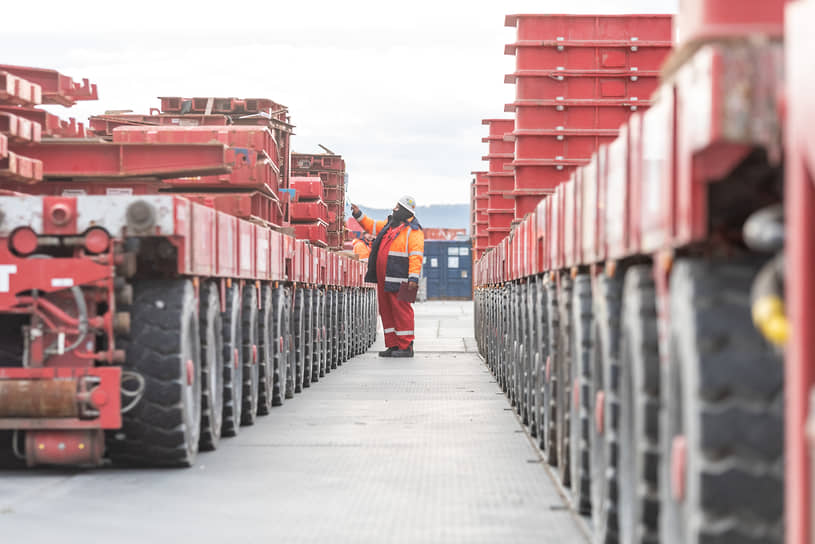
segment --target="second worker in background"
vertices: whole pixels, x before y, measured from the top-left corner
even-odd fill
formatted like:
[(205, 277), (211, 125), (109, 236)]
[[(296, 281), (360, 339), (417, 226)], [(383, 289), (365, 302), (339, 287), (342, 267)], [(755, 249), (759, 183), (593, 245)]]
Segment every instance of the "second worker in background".
[(378, 304), (383, 326), (386, 350), (378, 353), (382, 357), (414, 357), (414, 314), (411, 303), (415, 301), (423, 262), (424, 236), (421, 226), (415, 216), (416, 201), (410, 196), (402, 196), (386, 221), (376, 221), (364, 215), (355, 204), (351, 205), (352, 215), (366, 231), (375, 237), (371, 247), (365, 281), (377, 283)]

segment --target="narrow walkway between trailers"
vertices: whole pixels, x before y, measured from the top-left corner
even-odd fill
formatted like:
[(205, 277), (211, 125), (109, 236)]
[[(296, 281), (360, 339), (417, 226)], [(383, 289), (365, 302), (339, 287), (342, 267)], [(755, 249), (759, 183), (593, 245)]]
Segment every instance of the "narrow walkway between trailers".
[(368, 354), (353, 359), (243, 432), (237, 440), (224, 440), (216, 454), (200, 454), (196, 467), (188, 470), (111, 469), (83, 472), (0, 472), (0, 527), (7, 540), (85, 542), (90, 533), (95, 541), (128, 542), (345, 542), (464, 543), (525, 542), (567, 544), (587, 541), (489, 371), (477, 355), (472, 334), (472, 302), (431, 302), (416, 305), (416, 357), (412, 359), (379, 359), (375, 352), (383, 348), (381, 336)]

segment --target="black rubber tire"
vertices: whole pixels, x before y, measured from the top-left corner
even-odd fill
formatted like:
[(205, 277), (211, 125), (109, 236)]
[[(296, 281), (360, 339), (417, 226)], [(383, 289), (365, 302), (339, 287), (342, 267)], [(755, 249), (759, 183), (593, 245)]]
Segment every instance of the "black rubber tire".
[(242, 334), (243, 386), (242, 397), (241, 425), (253, 425), (256, 419), (258, 408), (260, 373), (259, 369), (260, 363), (258, 293), (255, 285), (247, 284), (243, 289), (242, 312), (241, 310), (242, 324), (241, 328)]
[(324, 375), (322, 367), (321, 327), (321, 313), (320, 291), (317, 287), (313, 291), (313, 303), (312, 307), (314, 318), (313, 324), (312, 345), (312, 382), (318, 382), (320, 377)]
[(367, 352), (374, 341), (371, 328), (373, 308), (371, 297), (371, 290), (367, 288), (362, 292), (364, 293), (365, 311), (365, 343), (363, 352)]
[(350, 288), (346, 296), (347, 304), (347, 351), (346, 357), (348, 361), (355, 356), (355, 347), (354, 343), (356, 323), (354, 311), (354, 290)]
[(312, 302), (311, 306), (312, 318), (311, 352), (312, 356), (312, 367), (311, 382), (318, 382), (321, 375), (321, 348), (320, 329), (321, 325), (320, 312), (320, 293), (317, 288), (311, 289), (312, 295)]
[(258, 415), (269, 415), (273, 402), (274, 374), (274, 344), (275, 340), (273, 334), (274, 316), (274, 307), (273, 287), (268, 284), (263, 284), (261, 288), (261, 308), (259, 314), (258, 330), (259, 342), (259, 376), (258, 399)]
[[(593, 293), (594, 313), (594, 344), (591, 353), (591, 386), (589, 398), (592, 408), (591, 413), (597, 415), (597, 402), (603, 402), (603, 424), (600, 430), (596, 417), (592, 417), (590, 425), (592, 520), (594, 544), (616, 544), (618, 540), (618, 478), (617, 474), (618, 446), (618, 431), (617, 418), (619, 409), (618, 392), (620, 320), (621, 309), (622, 283), (618, 277), (602, 274), (596, 277)], [(598, 399), (598, 392), (603, 395)]]
[(318, 290), (320, 303), (319, 310), (320, 360), (320, 378), (330, 373), (330, 364), (328, 360), (328, 342), (327, 299), (327, 291), (323, 289)]
[(356, 303), (356, 290), (350, 289), (348, 295), (348, 316), (349, 322), (348, 333), (349, 351), (348, 355), (349, 359), (354, 357), (357, 352), (356, 340), (357, 326)]
[(513, 306), (514, 308), (513, 287), (510, 285), (506, 285), (502, 288), (503, 294), (503, 301), (506, 305), (501, 312), (502, 314), (502, 348), (500, 367), (500, 372), (502, 384), (502, 388), (513, 405), (512, 394), (513, 376), (511, 370), (511, 365), (514, 355), (513, 351), (514, 337), (513, 338), (514, 315)]
[(23, 315), (11, 314), (4, 314), (0, 316), (0, 367), (22, 367), (24, 350), (23, 341), (24, 336), (22, 327), (28, 324), (29, 318)]
[(274, 289), (273, 297), (272, 328), (273, 368), (274, 372), (272, 406), (280, 406), (285, 403), (289, 373), (289, 352), (291, 348), (289, 344), (290, 304), (290, 294), (287, 288), (283, 286), (279, 286)]
[(373, 346), (376, 341), (377, 337), (378, 304), (375, 288), (368, 288), (369, 294), (371, 311), (370, 324), (369, 323), (370, 331), (370, 340), (369, 349)]
[(293, 294), (293, 309), (292, 316), (293, 328), (292, 332), (294, 341), (294, 365), (295, 371), (293, 374), (294, 384), (294, 393), (301, 393), (303, 388), (303, 377), (305, 366), (305, 334), (304, 327), (305, 303), (304, 290), (301, 288), (295, 288)]
[(527, 328), (528, 309), (527, 306), (527, 281), (517, 285), (518, 291), (517, 308), (518, 312), (517, 321), (518, 360), (516, 362), (517, 375), (516, 380), (516, 396), (518, 407), (518, 413), (523, 425), (528, 425), (529, 419), (527, 397), (527, 386), (526, 381), (528, 373), (526, 357), (527, 359), (528, 349), (526, 344), (528, 339)]
[[(23, 331), (21, 327), (29, 321), (26, 317), (12, 314), (0, 315), (0, 367), (22, 367), (23, 351)], [(0, 430), (0, 469), (21, 468), (25, 466), (25, 462), (15, 456), (12, 446), (14, 431), (8, 430)], [(25, 441), (20, 430), (21, 435), (18, 440), (20, 447), (24, 448)]]
[(571, 486), (570, 428), (571, 418), (572, 389), (570, 380), (572, 359), (572, 314), (571, 310), (572, 302), (572, 282), (568, 276), (562, 275), (559, 293), (560, 312), (559, 343), (559, 349), (553, 361), (554, 370), (558, 381), (556, 393), (557, 399), (557, 433), (558, 467), (561, 483), (565, 486)]
[(489, 291), (490, 300), (489, 305), (489, 330), (488, 353), (488, 364), (493, 375), (500, 388), (500, 382), (498, 378), (498, 356), (497, 352), (499, 343), (499, 331), (498, 318), (496, 309), (497, 305), (498, 290), (494, 288)]
[(242, 342), (242, 302), (241, 288), (236, 282), (226, 289), (225, 306), (225, 311), (222, 315), (223, 360), (224, 358), (223, 375), (224, 390), (223, 400), (222, 436), (227, 437), (236, 436), (239, 431), (241, 419), (243, 384), (243, 372), (244, 368)]
[(349, 358), (349, 336), (350, 330), (349, 321), (349, 302), (348, 291), (344, 289), (339, 292), (339, 300), (340, 348), (340, 363), (345, 363)]
[(202, 387), (200, 451), (210, 451), (216, 449), (221, 437), (224, 405), (224, 366), (223, 339), (222, 332), (223, 328), (222, 315), (220, 309), (220, 289), (217, 282), (206, 282), (200, 287), (199, 298), (200, 331), (202, 364), (201, 373)]
[(550, 276), (546, 283), (547, 336), (548, 340), (544, 369), (545, 397), (544, 401), (547, 412), (544, 418), (545, 429), (544, 438), (546, 442), (545, 457), (549, 465), (558, 466), (558, 428), (559, 414), (558, 407), (559, 383), (557, 373), (557, 361), (559, 357), (561, 343), (560, 332), (560, 317), (557, 286), (555, 282), (555, 278)]
[(537, 414), (537, 408), (536, 404), (537, 398), (535, 390), (537, 377), (536, 356), (539, 350), (539, 338), (536, 305), (538, 284), (535, 277), (527, 279), (526, 304), (526, 344), (525, 363), (525, 400), (527, 408), (527, 423), (531, 437), (536, 438), (538, 430), (536, 422)]
[(135, 406), (123, 415), (122, 429), (112, 432), (107, 445), (108, 456), (116, 463), (158, 466), (188, 467), (194, 464), (198, 450), (201, 426), (201, 360), (198, 305), (192, 281), (185, 279), (170, 280), (146, 280), (134, 282), (134, 300), (129, 309), (131, 316), (130, 335), (121, 335), (116, 338), (117, 347), (125, 349), (126, 359), (122, 369), (142, 375), (145, 381), (143, 394)]
[(342, 322), (343, 312), (343, 291), (339, 289), (335, 292), (336, 331), (336, 354), (337, 366), (341, 366), (343, 361), (343, 337), (345, 329)]
[[(774, 544), (784, 542), (784, 447), (783, 363), (754, 328), (751, 319), (749, 295), (752, 282), (762, 263), (755, 260), (731, 260), (681, 260), (675, 263), (670, 280), (670, 353), (667, 372), (663, 373), (662, 391), (665, 402), (661, 423), (661, 541), (667, 543)], [(684, 434), (687, 456), (684, 501), (676, 500), (670, 476), (674, 438)]]
[(517, 283), (513, 285), (515, 292), (515, 302), (512, 307), (513, 317), (514, 322), (512, 327), (513, 347), (515, 355), (512, 361), (512, 401), (515, 406), (515, 411), (523, 422), (524, 405), (523, 400), (523, 358), (521, 354), (521, 346), (523, 343), (523, 317), (527, 310), (523, 305), (523, 285)]
[(338, 360), (337, 353), (337, 344), (338, 340), (337, 335), (336, 302), (336, 290), (332, 288), (327, 293), (327, 305), (328, 349), (328, 364), (332, 370), (336, 369)]
[(359, 289), (355, 289), (353, 295), (353, 309), (354, 323), (355, 325), (353, 330), (354, 344), (354, 355), (356, 356), (361, 354), (363, 341), (362, 337), (364, 322), (364, 316), (362, 312), (361, 297), (361, 292)]
[(304, 318), (303, 316), (304, 335), (303, 346), (304, 360), (303, 383), (303, 388), (310, 388), (312, 382), (314, 361), (313, 353), (314, 319), (315, 317), (313, 307), (313, 289), (309, 288), (304, 288), (303, 293), (304, 299), (303, 304)]
[(548, 336), (547, 289), (543, 278), (538, 278), (535, 302), (536, 308), (536, 319), (537, 349), (535, 353), (535, 391), (536, 425), (537, 431), (536, 435), (538, 447), (546, 454), (547, 443), (546, 436), (546, 422), (548, 411), (548, 402), (546, 378), (546, 360), (549, 348)]
[(572, 288), (572, 312), (571, 316), (572, 330), (570, 377), (572, 386), (570, 424), (570, 476), (573, 504), (580, 514), (588, 516), (591, 512), (591, 481), (590, 448), (591, 403), (590, 394), (591, 370), (591, 355), (594, 345), (594, 337), (591, 277), (585, 273), (575, 277)]
[(618, 394), (619, 410), (618, 429), (619, 519), (619, 538), (620, 542), (643, 543), (657, 542), (658, 538), (659, 501), (657, 475), (659, 448), (658, 428), (660, 371), (655, 288), (653, 278), (653, 268), (649, 265), (638, 265), (627, 269), (623, 286)]

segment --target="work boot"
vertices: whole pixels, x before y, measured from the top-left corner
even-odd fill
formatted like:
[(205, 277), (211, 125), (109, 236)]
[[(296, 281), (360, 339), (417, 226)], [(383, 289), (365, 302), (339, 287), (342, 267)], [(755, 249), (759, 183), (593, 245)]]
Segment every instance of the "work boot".
[(380, 351), (378, 354), (379, 357), (392, 357), (394, 352), (398, 350), (397, 347), (393, 346), (395, 347), (390, 347), (383, 351)]
[(413, 344), (412, 341), (408, 348), (403, 350), (398, 349), (392, 352), (391, 357), (402, 358), (413, 358), (414, 356)]

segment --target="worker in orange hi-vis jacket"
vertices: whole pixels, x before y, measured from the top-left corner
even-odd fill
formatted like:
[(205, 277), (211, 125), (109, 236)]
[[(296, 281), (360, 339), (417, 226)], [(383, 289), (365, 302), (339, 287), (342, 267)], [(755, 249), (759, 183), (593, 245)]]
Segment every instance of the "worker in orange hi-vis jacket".
[(370, 234), (364, 233), (361, 237), (355, 238), (352, 242), (353, 251), (358, 258), (362, 261), (367, 262), (371, 251), (371, 246), (373, 238)]
[(415, 216), (416, 201), (410, 196), (402, 196), (386, 221), (376, 221), (364, 215), (355, 204), (351, 205), (352, 215), (366, 231), (375, 237), (371, 248), (365, 280), (377, 284), (379, 310), (383, 325), (386, 350), (378, 353), (380, 357), (414, 357), (414, 315), (411, 303), (415, 301), (423, 262), (424, 236), (421, 226)]

